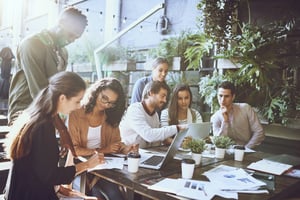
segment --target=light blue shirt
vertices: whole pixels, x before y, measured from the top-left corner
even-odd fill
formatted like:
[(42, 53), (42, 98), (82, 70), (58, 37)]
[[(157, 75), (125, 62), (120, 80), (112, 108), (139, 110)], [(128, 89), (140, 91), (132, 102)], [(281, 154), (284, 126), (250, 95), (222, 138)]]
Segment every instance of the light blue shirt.
[(134, 85), (131, 97), (131, 104), (137, 102), (141, 102), (142, 100), (142, 94), (145, 87), (147, 83), (151, 82), (152, 80), (152, 75), (149, 76), (140, 78), (141, 79), (138, 79)]

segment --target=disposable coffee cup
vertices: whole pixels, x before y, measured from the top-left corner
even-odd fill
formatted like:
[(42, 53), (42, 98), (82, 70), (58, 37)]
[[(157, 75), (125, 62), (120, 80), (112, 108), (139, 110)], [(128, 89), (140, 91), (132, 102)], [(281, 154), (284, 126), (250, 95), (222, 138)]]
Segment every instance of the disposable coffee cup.
[(234, 147), (234, 160), (239, 161), (243, 161), (244, 154), (245, 150), (245, 147), (243, 146), (238, 145)]
[(140, 159), (141, 158), (140, 154), (134, 153), (130, 153), (127, 155), (128, 167), (128, 172), (133, 173), (139, 172), (138, 171)]
[(193, 176), (195, 164), (195, 160), (191, 159), (182, 159), (181, 165), (182, 177), (184, 179), (191, 179)]

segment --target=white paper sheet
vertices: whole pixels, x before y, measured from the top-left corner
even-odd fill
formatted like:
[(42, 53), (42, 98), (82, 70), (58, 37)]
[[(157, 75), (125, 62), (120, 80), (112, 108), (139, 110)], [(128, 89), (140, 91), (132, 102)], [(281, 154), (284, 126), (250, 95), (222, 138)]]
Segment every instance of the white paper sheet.
[(104, 157), (105, 159), (105, 163), (103, 164), (98, 165), (95, 167), (88, 170), (88, 172), (96, 170), (107, 169), (123, 169), (124, 161), (125, 159), (124, 158), (114, 157)]

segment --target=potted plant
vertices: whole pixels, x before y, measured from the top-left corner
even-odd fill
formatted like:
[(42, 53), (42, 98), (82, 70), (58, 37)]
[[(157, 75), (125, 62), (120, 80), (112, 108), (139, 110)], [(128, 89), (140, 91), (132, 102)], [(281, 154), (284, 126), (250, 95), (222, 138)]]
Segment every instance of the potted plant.
[(120, 71), (135, 70), (136, 68), (136, 64), (134, 54), (130, 54), (130, 52), (128, 49), (121, 46), (111, 46), (113, 47), (108, 47), (104, 49), (99, 53), (99, 57), (100, 63), (101, 64), (104, 71)]
[(185, 70), (186, 68), (187, 61), (185, 58), (184, 54), (187, 48), (191, 45), (188, 39), (188, 37), (191, 33), (188, 31), (182, 31), (179, 35), (171, 37), (164, 39), (159, 43), (158, 47), (149, 50), (149, 56), (152, 57), (163, 57), (167, 59), (169, 63), (173, 70)]
[(218, 136), (214, 136), (212, 140), (214, 145), (215, 145), (215, 154), (216, 158), (224, 158), (226, 149), (229, 148), (230, 145), (234, 144), (233, 140), (230, 137), (226, 136), (220, 135)]
[(195, 164), (198, 165), (201, 163), (202, 152), (206, 149), (205, 144), (206, 144), (204, 140), (203, 139), (199, 139), (193, 138), (187, 143), (188, 148), (190, 148), (192, 153), (192, 157), (195, 161)]

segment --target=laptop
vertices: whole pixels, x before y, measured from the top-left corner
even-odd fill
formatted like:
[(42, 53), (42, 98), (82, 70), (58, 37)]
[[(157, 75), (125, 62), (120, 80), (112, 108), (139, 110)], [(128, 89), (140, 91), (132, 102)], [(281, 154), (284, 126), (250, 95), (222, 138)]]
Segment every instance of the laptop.
[(152, 155), (144, 153), (141, 152), (141, 159), (139, 165), (141, 167), (150, 169), (154, 169), (158, 170), (164, 168), (167, 164), (168, 163), (172, 161), (177, 152), (177, 151), (181, 144), (188, 130), (189, 129), (185, 129), (176, 134), (174, 138), (165, 155), (163, 155), (160, 153), (154, 154), (154, 152), (152, 152)]
[(211, 122), (202, 122), (200, 123), (192, 123), (188, 124), (188, 131), (186, 135), (186, 136), (190, 136), (194, 138), (198, 138), (203, 139), (207, 138), (209, 135), (209, 134), (212, 124)]

